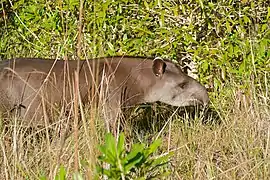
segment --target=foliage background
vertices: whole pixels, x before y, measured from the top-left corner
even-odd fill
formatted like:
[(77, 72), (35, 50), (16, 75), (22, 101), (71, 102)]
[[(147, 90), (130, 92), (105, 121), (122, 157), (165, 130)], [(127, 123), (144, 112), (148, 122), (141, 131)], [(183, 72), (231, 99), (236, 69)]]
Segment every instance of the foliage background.
[[(150, 1), (141, 1), (123, 0), (115, 1), (110, 0), (106, 1), (85, 1), (83, 9), (83, 58), (90, 58), (104, 56), (125, 55), (160, 56), (172, 59), (191, 59), (198, 63), (200, 78), (207, 82), (211, 79), (216, 88), (226, 80), (230, 74), (241, 81), (257, 72), (269, 71), (269, 18), (270, 14), (269, 2), (263, 0), (253, 1), (244, 0), (240, 1), (205, 1), (201, 0), (185, 1), (177, 1), (173, 0), (165, 1), (160, 0)], [(75, 57), (77, 31), (79, 0), (51, 1), (20, 0), (14, 1), (2, 0), (1, 5), (0, 35), (1, 41), (0, 58), (25, 57), (42, 57), (51, 58)]]
[[(247, 0), (193, 0), (189, 1), (185, 0), (135, 0), (94, 0), (86, 0), (83, 7), (82, 50), (82, 58), (91, 58), (105, 56), (123, 55), (142, 56), (159, 56), (175, 60), (196, 61), (199, 78), (202, 83), (208, 85), (213, 92), (211, 93), (212, 105), (218, 109), (226, 118), (231, 111), (235, 104), (239, 93), (249, 99), (256, 98), (255, 104), (259, 102), (265, 102), (265, 112), (269, 112), (269, 97), (270, 47), (270, 1), (260, 0), (255, 1)], [(0, 59), (20, 57), (65, 58), (75, 59), (76, 53), (78, 32), (79, 0), (59, 0), (55, 1), (47, 0), (1, 0), (0, 7)], [(184, 177), (195, 177), (188, 173), (196, 170), (190, 168), (195, 161), (182, 160), (181, 171)], [(267, 113), (260, 117), (268, 123)], [(184, 129), (195, 136), (199, 135), (192, 131)], [(228, 177), (238, 177), (237, 173), (233, 175)], [(251, 176), (260, 178), (265, 176)], [(258, 97), (253, 94), (260, 93)], [(242, 134), (244, 139), (247, 134)], [(255, 108), (253, 103), (250, 107)], [(240, 118), (245, 116), (241, 114)]]

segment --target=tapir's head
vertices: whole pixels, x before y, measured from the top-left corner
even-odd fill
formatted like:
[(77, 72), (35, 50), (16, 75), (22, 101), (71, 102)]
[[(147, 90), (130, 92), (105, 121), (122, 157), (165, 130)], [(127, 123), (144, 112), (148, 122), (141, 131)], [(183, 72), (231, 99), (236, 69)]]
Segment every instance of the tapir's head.
[(181, 68), (174, 64), (170, 62), (164, 61), (161, 59), (154, 59), (152, 66), (152, 70), (155, 81), (147, 95), (146, 98), (147, 101), (150, 102), (158, 101), (175, 106), (184, 106), (203, 105), (207, 105), (209, 102), (209, 97), (206, 88), (194, 79), (182, 72)]

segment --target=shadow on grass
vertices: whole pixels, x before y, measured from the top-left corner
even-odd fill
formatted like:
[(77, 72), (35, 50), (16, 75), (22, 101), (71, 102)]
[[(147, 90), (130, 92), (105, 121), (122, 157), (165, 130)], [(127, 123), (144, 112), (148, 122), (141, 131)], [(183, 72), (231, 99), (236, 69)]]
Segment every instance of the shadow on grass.
[(125, 114), (125, 120), (121, 122), (122, 126), (122, 131), (127, 125), (134, 130), (137, 130), (138, 133), (143, 134), (147, 132), (150, 133), (155, 133), (160, 131), (166, 124), (170, 120), (174, 121), (175, 120), (182, 122), (186, 124), (191, 125), (195, 123), (200, 123), (206, 126), (216, 126), (221, 124), (222, 122), (221, 118), (218, 112), (211, 108), (201, 109), (198, 107), (182, 107), (184, 108), (175, 107), (158, 102), (153, 104), (144, 104), (140, 106), (128, 109)]

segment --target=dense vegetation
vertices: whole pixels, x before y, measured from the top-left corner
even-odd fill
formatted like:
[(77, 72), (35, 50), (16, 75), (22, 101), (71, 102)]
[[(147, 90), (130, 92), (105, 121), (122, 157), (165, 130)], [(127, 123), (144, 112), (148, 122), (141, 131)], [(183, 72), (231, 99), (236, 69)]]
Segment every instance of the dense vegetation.
[[(203, 125), (201, 116), (195, 117), (194, 123), (189, 123), (188, 117), (175, 116), (168, 127), (160, 133), (154, 128), (151, 132), (139, 132), (130, 140), (130, 144), (139, 141), (146, 143), (158, 135), (163, 138), (163, 151), (175, 151), (174, 157), (167, 167), (172, 173), (169, 177), (183, 179), (267, 179), (270, 175), (270, 107), (269, 85), (270, 65), (270, 2), (263, 0), (252, 1), (248, 0), (215, 1), (203, 0), (182, 1), (170, 0), (165, 1), (157, 0), (138, 1), (130, 0), (85, 1), (82, 8), (82, 31), (78, 31), (80, 1), (76, 0), (53, 1), (43, 0), (19, 0), (15, 1), (2, 0), (0, 4), (0, 59), (20, 57), (65, 58), (76, 59), (78, 50), (78, 35), (82, 34), (79, 57), (84, 59), (96, 57), (120, 55), (147, 56), (159, 56), (171, 59), (175, 61), (194, 61), (197, 65), (197, 71), (199, 80), (211, 89), (211, 106), (218, 114), (222, 122), (218, 125)], [(61, 163), (68, 172), (73, 172), (74, 141), (71, 136), (61, 148), (50, 144), (47, 139), (35, 141), (25, 150), (24, 140), (20, 139), (18, 147), (14, 149), (14, 141), (11, 147), (5, 146), (5, 139), (9, 134), (1, 133), (2, 167), (0, 177), (38, 178), (43, 175), (51, 178), (55, 176)], [(91, 130), (90, 134), (80, 136), (80, 171), (83, 177), (91, 176), (95, 171), (97, 152), (96, 144), (101, 143), (104, 132), (101, 125), (95, 125)], [(26, 135), (18, 133), (13, 138), (19, 138)], [(90, 133), (82, 127), (81, 134)], [(164, 116), (165, 121), (172, 118)], [(39, 153), (38, 158), (32, 155)]]

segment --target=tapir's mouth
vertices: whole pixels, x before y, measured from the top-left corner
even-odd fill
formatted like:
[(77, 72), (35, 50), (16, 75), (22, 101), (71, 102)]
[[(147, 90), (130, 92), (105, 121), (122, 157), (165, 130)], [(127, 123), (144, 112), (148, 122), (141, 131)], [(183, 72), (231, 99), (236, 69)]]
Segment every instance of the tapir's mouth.
[(206, 104), (202, 101), (197, 99), (190, 99), (188, 100), (187, 100), (182, 103), (181, 104), (180, 106), (184, 107), (193, 106), (197, 106), (201, 108), (205, 108), (208, 107), (208, 104)]
[(208, 106), (208, 103), (205, 103), (204, 101), (196, 99), (191, 100), (194, 101), (195, 104), (204, 106)]

